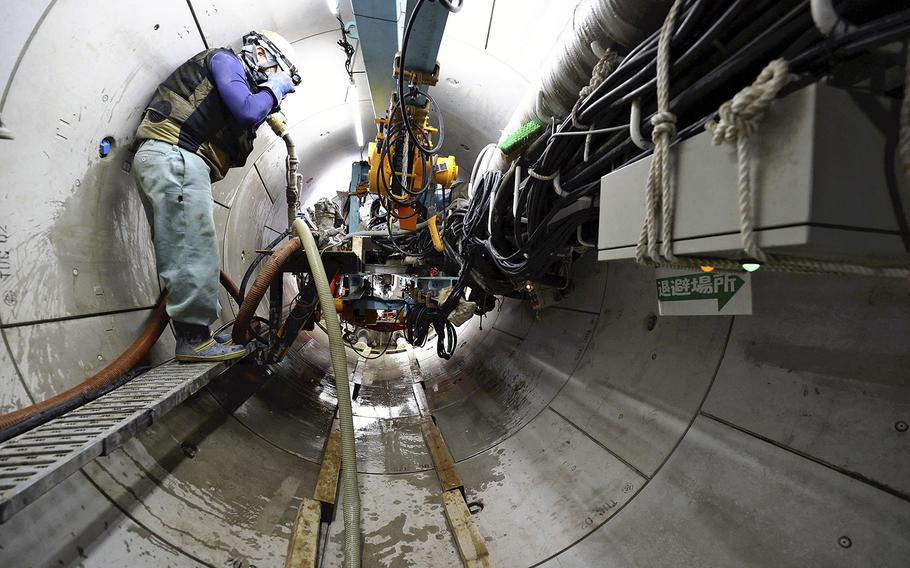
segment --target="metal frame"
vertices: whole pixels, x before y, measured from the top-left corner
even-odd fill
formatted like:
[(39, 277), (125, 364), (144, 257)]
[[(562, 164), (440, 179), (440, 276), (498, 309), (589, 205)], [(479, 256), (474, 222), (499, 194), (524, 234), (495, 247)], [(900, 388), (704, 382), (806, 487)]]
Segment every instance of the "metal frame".
[(202, 388), (228, 367), (223, 363), (199, 364), (185, 364), (170, 362), (145, 373), (104, 396), (45, 424), (0, 444), (0, 523), (6, 522), (15, 514), (95, 458), (110, 453)]

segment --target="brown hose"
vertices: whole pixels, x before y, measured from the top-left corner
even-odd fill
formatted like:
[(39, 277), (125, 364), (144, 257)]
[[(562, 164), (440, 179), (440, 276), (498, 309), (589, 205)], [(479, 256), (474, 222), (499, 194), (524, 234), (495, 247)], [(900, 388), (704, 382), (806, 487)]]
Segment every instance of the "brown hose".
[(238, 285), (232, 280), (228, 274), (221, 270), (220, 273), (220, 282), (225, 290), (239, 306), (242, 302), (242, 299), (240, 295), (240, 291)]
[(291, 255), (301, 249), (301, 243), (297, 237), (286, 242), (274, 250), (269, 259), (256, 277), (247, 293), (235, 319), (232, 335), (235, 344), (245, 345), (252, 340), (251, 326), (257, 307), (274, 279), (282, 274), (281, 268)]
[[(0, 416), (0, 432), (33, 418), (43, 413), (47, 413), (50, 419), (54, 409), (70, 406), (72, 402), (82, 398), (87, 402), (93, 399), (92, 394), (102, 391), (115, 383), (143, 360), (157, 341), (170, 321), (166, 311), (167, 290), (161, 294), (145, 326), (138, 337), (122, 354), (96, 374), (77, 385), (48, 399)], [(239, 297), (239, 288), (225, 272), (220, 271), (220, 281), (226, 290), (236, 301)]]
[(166, 328), (169, 318), (166, 312), (167, 291), (163, 291), (145, 327), (137, 338), (122, 354), (96, 374), (77, 385), (50, 398), (21, 409), (0, 416), (0, 429), (6, 429), (39, 414), (100, 389), (115, 381), (135, 366), (144, 358)]

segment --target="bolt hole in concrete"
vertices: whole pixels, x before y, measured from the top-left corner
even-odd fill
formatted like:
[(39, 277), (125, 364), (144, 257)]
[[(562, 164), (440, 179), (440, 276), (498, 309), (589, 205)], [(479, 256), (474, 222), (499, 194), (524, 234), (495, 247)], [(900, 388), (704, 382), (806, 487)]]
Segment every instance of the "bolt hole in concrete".
[(481, 512), (484, 508), (483, 501), (473, 501), (467, 503), (468, 510), (472, 514), (476, 514)]
[(652, 313), (647, 316), (645, 323), (647, 331), (651, 331), (656, 327), (657, 319), (658, 321), (657, 315)]
[(902, 433), (907, 432), (908, 428), (908, 424), (906, 421), (900, 420), (902, 421), (897, 421), (894, 426), (897, 431)]
[(198, 453), (198, 449), (195, 445), (185, 442), (181, 443), (181, 448), (183, 452), (187, 457), (191, 459), (195, 458)]
[(100, 141), (99, 146), (99, 156), (102, 158), (107, 158), (112, 152), (114, 148), (115, 144), (114, 138), (110, 136), (106, 136)]
[(838, 544), (843, 548), (850, 548), (852, 545), (852, 541), (849, 537), (845, 536), (841, 536), (838, 540)]

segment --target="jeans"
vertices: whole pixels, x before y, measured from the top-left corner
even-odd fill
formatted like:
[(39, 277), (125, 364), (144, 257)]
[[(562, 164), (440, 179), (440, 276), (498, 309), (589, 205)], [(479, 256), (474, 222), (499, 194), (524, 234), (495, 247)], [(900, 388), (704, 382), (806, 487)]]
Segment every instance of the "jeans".
[(221, 308), (218, 299), (219, 273), (219, 258), (213, 213), (213, 202), (208, 166), (202, 158), (175, 145), (156, 140), (146, 140), (136, 153), (133, 164), (133, 172), (138, 182), (141, 197), (152, 231), (158, 273), (164, 280), (168, 290), (166, 311), (174, 321), (207, 326), (219, 318)]

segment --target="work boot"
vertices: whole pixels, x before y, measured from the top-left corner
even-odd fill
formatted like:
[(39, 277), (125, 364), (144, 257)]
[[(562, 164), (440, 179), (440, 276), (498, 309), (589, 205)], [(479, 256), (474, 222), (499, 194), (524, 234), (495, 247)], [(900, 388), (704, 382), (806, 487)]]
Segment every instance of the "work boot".
[(224, 330), (214, 335), (214, 338), (217, 343), (227, 346), (233, 345), (232, 330)]
[(211, 332), (207, 326), (174, 322), (176, 341), (176, 360), (183, 362), (210, 362), (227, 361), (243, 357), (248, 353), (245, 347), (234, 345), (224, 345), (216, 341), (212, 336)]

